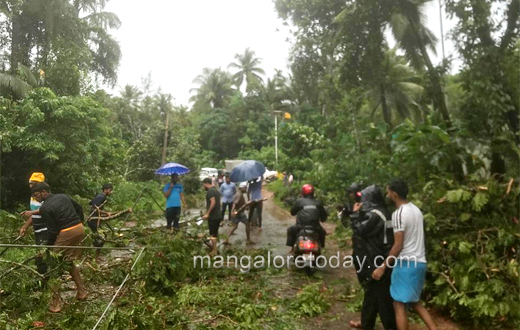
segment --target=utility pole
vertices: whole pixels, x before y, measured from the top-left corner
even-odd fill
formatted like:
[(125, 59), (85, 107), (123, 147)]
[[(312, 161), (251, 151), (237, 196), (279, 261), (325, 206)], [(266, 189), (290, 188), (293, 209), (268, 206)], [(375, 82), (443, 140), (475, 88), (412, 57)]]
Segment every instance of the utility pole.
[(444, 41), (443, 22), (443, 18), (442, 8), (443, 6), (441, 2), (443, 1), (441, 0), (439, 0), (439, 11), (440, 25), (441, 39), (441, 43), (443, 60), (444, 62), (445, 58), (445, 50)]
[(279, 169), (278, 168), (278, 141), (277, 130), (278, 132), (277, 125), (277, 116), (280, 112), (281, 113), (283, 112), (279, 110), (273, 110), (275, 122), (275, 170)]

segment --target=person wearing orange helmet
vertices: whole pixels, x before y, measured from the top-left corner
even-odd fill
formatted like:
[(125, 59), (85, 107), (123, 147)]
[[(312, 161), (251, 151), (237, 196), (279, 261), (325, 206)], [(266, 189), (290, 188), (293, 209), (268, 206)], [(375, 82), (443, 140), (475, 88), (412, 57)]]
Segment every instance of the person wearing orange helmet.
[(312, 226), (318, 233), (321, 246), (325, 247), (325, 240), (326, 232), (320, 223), (326, 221), (328, 215), (321, 201), (314, 198), (315, 188), (309, 184), (302, 185), (302, 198), (298, 198), (291, 209), (291, 215), (296, 216), (296, 224), (287, 229), (287, 240), (286, 245), (291, 247), (289, 254), (294, 253), (294, 247), (299, 231), (306, 226)]
[[(35, 243), (38, 245), (42, 245), (46, 244), (48, 231), (47, 227), (39, 212), (42, 203), (38, 202), (34, 197), (30, 197), (30, 210), (22, 212), (21, 215), (27, 219), (21, 228), (19, 234), (21, 237), (25, 236), (27, 229), (31, 226), (33, 227), (35, 236)], [(44, 182), (45, 178), (44, 174), (40, 172), (33, 172), (29, 179), (29, 187), (32, 188), (37, 183)], [(44, 260), (43, 256), (38, 255), (35, 260), (38, 272), (44, 276), (47, 272), (48, 267)], [(45, 286), (45, 280), (40, 285)]]

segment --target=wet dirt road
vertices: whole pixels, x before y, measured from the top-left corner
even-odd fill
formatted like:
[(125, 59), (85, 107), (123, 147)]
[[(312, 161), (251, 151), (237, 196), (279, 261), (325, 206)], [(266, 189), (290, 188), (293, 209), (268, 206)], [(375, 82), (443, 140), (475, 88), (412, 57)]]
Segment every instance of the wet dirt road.
[[(256, 226), (251, 226), (251, 240), (257, 244), (251, 245), (246, 245), (246, 240), (245, 225), (240, 223), (235, 233), (231, 236), (229, 240), (231, 244), (252, 249), (264, 248), (270, 250), (273, 256), (278, 255), (286, 255), (289, 249), (285, 246), (286, 240), (286, 234), (287, 228), (295, 223), (294, 217), (291, 216), (289, 212), (276, 205), (273, 200), (273, 193), (263, 189), (263, 197), (269, 199), (263, 203), (263, 212), (262, 231)], [(227, 220), (228, 214), (225, 215), (226, 223), (220, 228), (219, 233), (227, 236), (232, 227), (227, 225)]]
[[(303, 325), (307, 328), (329, 330), (349, 329), (349, 320), (360, 320), (360, 313), (350, 312), (347, 308), (350, 302), (345, 302), (344, 297), (352, 294), (352, 288), (359, 288), (355, 268), (338, 268), (326, 267), (317, 271), (315, 278), (311, 279), (303, 278), (294, 272), (302, 272), (294, 269), (275, 279), (280, 295), (291, 296), (297, 294), (295, 287), (302, 286), (309, 283), (309, 280), (321, 282), (324, 288), (331, 291), (333, 295), (329, 311), (313, 318), (302, 320)], [(262, 230), (252, 226), (251, 239), (257, 244), (253, 245), (246, 245), (245, 225), (240, 224), (234, 235), (230, 237), (230, 243), (249, 248), (264, 248), (270, 250), (273, 256), (280, 255), (285, 256), (290, 248), (285, 245), (287, 228), (295, 223), (295, 218), (291, 216), (289, 212), (276, 205), (273, 198), (273, 193), (264, 189), (262, 195), (269, 200), (264, 202)], [(340, 249), (336, 240), (330, 239), (336, 228), (334, 223), (326, 222), (322, 224), (327, 233), (326, 246), (323, 253), (327, 258), (338, 253), (341, 260), (352, 252)], [(444, 318), (434, 315), (434, 318), (439, 330), (456, 330), (460, 328)], [(426, 329), (422, 324), (410, 323), (410, 330)], [(232, 228), (226, 224), (221, 229), (220, 233), (227, 235)], [(383, 329), (378, 321), (375, 329)]]
[[(348, 324), (350, 320), (360, 320), (360, 313), (348, 311), (348, 306), (352, 304), (352, 300), (345, 300), (345, 297), (354, 294), (354, 290), (359, 290), (355, 269), (351, 268), (336, 268), (326, 267), (317, 271), (313, 278), (307, 278), (302, 271), (293, 267), (288, 271), (272, 277), (271, 281), (277, 296), (288, 298), (295, 296), (301, 287), (312, 282), (319, 282), (323, 289), (332, 293), (330, 310), (316, 317), (301, 319), (303, 328), (308, 328), (328, 330), (350, 329)], [(275, 204), (272, 192), (264, 189), (261, 194), (268, 200), (264, 202), (262, 230), (257, 227), (253, 226), (251, 232), (251, 240), (257, 244), (251, 245), (246, 245), (245, 225), (241, 223), (229, 240), (232, 245), (248, 249), (264, 248), (271, 251), (271, 258), (277, 255), (286, 256), (289, 249), (285, 244), (287, 228), (295, 223), (295, 218), (291, 216), (289, 212)], [(342, 250), (331, 236), (336, 227), (334, 223), (326, 222), (323, 225), (328, 235), (323, 253), (327, 258), (339, 252), (341, 261), (346, 256), (352, 253), (347, 250)], [(461, 329), (442, 317), (434, 316), (439, 330), (456, 330)], [(227, 222), (220, 228), (221, 242), (227, 236), (231, 229)], [(153, 222), (151, 226), (159, 228), (165, 226), (165, 218), (160, 218)], [(426, 329), (422, 324), (410, 324), (410, 330)], [(190, 210), (191, 215), (199, 214), (200, 210)], [(377, 322), (376, 329), (381, 330), (381, 324)]]

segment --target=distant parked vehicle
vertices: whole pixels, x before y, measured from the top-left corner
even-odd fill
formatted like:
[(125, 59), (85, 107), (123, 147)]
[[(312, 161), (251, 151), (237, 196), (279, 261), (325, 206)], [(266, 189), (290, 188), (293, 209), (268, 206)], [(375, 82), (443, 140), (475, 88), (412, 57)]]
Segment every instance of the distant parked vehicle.
[(266, 168), (266, 170), (263, 176), (264, 181), (273, 181), (277, 179), (278, 173), (277, 171), (271, 171)]
[(200, 181), (203, 181), (205, 178), (212, 177), (218, 178), (218, 170), (215, 168), (201, 168), (201, 169), (199, 173), (199, 177)]
[(243, 160), (225, 160), (225, 163), (226, 171), (230, 173), (236, 166), (243, 162)]

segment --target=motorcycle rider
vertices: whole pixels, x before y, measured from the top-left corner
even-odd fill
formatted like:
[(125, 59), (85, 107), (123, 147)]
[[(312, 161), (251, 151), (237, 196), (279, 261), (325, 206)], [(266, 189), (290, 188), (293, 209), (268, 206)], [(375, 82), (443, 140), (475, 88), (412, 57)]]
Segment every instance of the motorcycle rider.
[(287, 241), (286, 245), (291, 247), (289, 254), (294, 253), (294, 247), (299, 231), (305, 226), (311, 226), (318, 234), (321, 247), (324, 247), (326, 232), (320, 223), (326, 221), (328, 215), (322, 203), (314, 198), (315, 188), (309, 184), (302, 185), (302, 198), (298, 198), (291, 209), (291, 215), (296, 216), (296, 224), (287, 229)]
[(353, 213), (353, 204), (361, 202), (361, 191), (362, 189), (359, 183), (354, 182), (347, 188), (346, 192), (346, 196), (348, 200), (343, 206), (339, 206), (337, 207), (339, 219), (340, 219), (344, 227), (350, 227), (350, 218)]
[(378, 313), (385, 330), (397, 329), (393, 305), (393, 300), (390, 294), (391, 269), (387, 269), (379, 281), (372, 279), (372, 273), (386, 258), (393, 244), (393, 226), (391, 222), (391, 214), (386, 207), (384, 198), (381, 189), (374, 184), (361, 191), (361, 203), (354, 204), (351, 220), (351, 225), (353, 232), (353, 255), (359, 281), (365, 292), (361, 315), (361, 321), (350, 321), (350, 327), (368, 330), (373, 330)]

